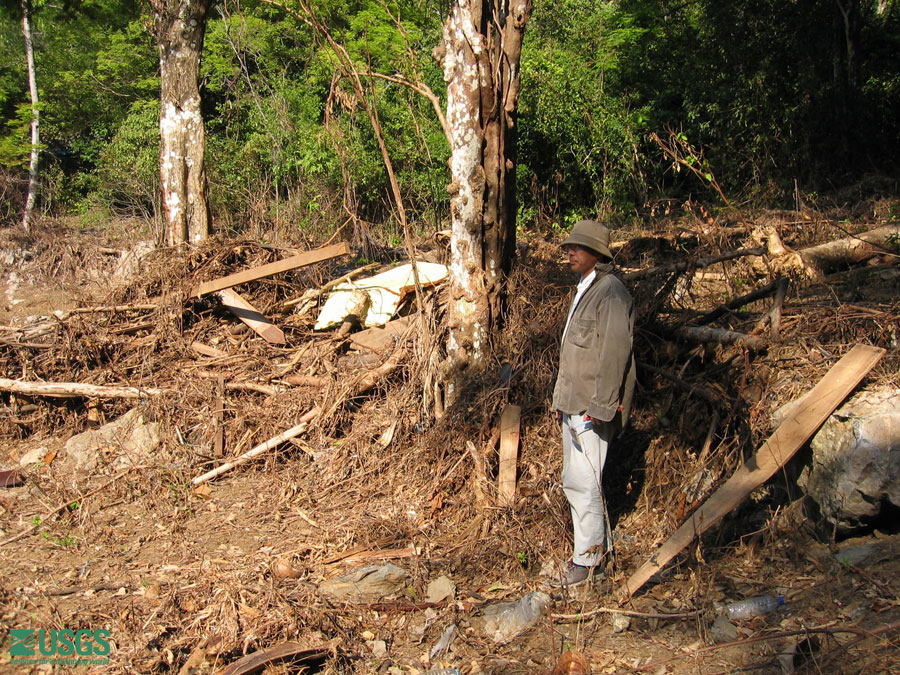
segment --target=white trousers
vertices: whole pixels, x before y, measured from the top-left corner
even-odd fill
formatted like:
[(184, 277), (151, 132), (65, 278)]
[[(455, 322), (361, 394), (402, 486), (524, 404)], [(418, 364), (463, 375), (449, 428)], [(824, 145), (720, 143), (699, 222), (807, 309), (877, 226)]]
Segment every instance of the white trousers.
[(613, 424), (594, 421), (585, 422), (582, 415), (564, 415), (562, 421), (563, 466), (562, 473), (562, 486), (570, 505), (574, 535), (573, 563), (589, 567), (598, 564), (607, 550), (607, 520), (606, 507), (602, 489), (602, 475), (609, 444), (612, 438)]

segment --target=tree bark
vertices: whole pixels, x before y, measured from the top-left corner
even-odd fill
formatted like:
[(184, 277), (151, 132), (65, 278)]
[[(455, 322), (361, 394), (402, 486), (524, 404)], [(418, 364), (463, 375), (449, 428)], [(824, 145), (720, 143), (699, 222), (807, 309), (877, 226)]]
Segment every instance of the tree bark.
[(32, 0), (22, 0), (22, 21), (26, 55), (29, 89), (32, 107), (31, 134), (31, 147), (29, 169), (29, 180), (23, 219), (23, 229), (26, 234), (30, 231), (36, 197), (40, 138), (39, 129), (39, 104), (33, 44), (31, 19), (32, 13)]
[(201, 55), (209, 7), (211, 0), (151, 0), (154, 26), (160, 61), (160, 176), (165, 218), (165, 243), (170, 246), (199, 242), (208, 237), (210, 232), (206, 175), (204, 166), (205, 128), (201, 113), (201, 101), (198, 83)]
[(447, 123), (451, 148), (451, 181), (449, 185), (451, 220), (451, 265), (448, 357), (454, 370), (484, 362), (489, 352), (489, 337), (500, 317), (503, 283), (509, 271), (515, 249), (515, 116), (519, 87), (519, 65), (523, 34), (532, 10), (531, 0), (512, 0), (508, 3), (495, 0), (456, 0), (444, 25), (442, 45), (434, 52), (442, 67), (447, 85)]

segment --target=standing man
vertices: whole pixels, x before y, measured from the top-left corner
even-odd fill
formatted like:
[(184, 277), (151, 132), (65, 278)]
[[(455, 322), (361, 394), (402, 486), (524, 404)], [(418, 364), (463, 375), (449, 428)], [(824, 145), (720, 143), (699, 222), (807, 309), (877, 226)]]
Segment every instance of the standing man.
[(634, 318), (632, 298), (621, 281), (612, 274), (612, 255), (609, 249), (610, 234), (608, 228), (596, 221), (580, 220), (562, 244), (571, 269), (579, 279), (561, 341), (559, 370), (554, 390), (552, 405), (562, 425), (563, 464), (562, 485), (570, 506), (574, 533), (574, 554), (559, 577), (553, 580), (555, 586), (575, 586), (604, 571), (612, 545), (602, 487), (602, 475), (609, 445), (628, 420), (635, 383), (635, 370), (632, 345)]

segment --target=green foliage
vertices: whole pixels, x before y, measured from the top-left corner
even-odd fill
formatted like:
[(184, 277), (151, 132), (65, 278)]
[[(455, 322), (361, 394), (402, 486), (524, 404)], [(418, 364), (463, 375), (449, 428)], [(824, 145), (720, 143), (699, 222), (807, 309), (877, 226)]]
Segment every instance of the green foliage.
[(30, 159), (31, 147), (30, 127), (32, 122), (34, 107), (29, 103), (21, 103), (16, 106), (14, 117), (6, 120), (7, 131), (0, 139), (0, 165), (8, 167), (18, 167), (26, 165)]
[(96, 189), (104, 204), (113, 212), (136, 216), (148, 216), (154, 212), (159, 190), (159, 100), (135, 102), (112, 138), (99, 154), (95, 176)]
[[(831, 0), (704, 0), (675, 4), (658, 0), (557, 0), (536, 3), (523, 45), (516, 173), (518, 215), (526, 227), (550, 232), (584, 215), (631, 211), (656, 194), (737, 200), (774, 187), (788, 193), (796, 178), (809, 194), (873, 170), (896, 176), (895, 149), (900, 142), (900, 2), (850, 2), (853, 52), (847, 52), (838, 5)], [(409, 0), (319, 0), (314, 11), (352, 60), (366, 90), (361, 101), (331, 46), (295, 15), (263, 0), (213, 6), (204, 43), (201, 87), (207, 132), (207, 169), (215, 223), (235, 232), (280, 221), (304, 228), (334, 227), (345, 219), (345, 205), (370, 222), (387, 223), (379, 234), (387, 243), (398, 236), (388, 178), (366, 106), (377, 112), (410, 221), (437, 225), (447, 216), (448, 146), (429, 102), (401, 84), (366, 75), (367, 70), (426, 83), (439, 97), (445, 92), (442, 72), (430, 54), (439, 41), (446, 7)], [(41, 110), (45, 208), (86, 213), (125, 213), (155, 218), (158, 204), (158, 56), (149, 28), (148, 5), (137, 0), (83, 0), (71, 4), (37, 3), (33, 17)], [(28, 157), (30, 112), (19, 3), (5, 3), (0, 14), (0, 163), (17, 172)], [(691, 142), (676, 162), (653, 141), (670, 129)]]
[(544, 217), (561, 223), (568, 213), (576, 211), (600, 212), (625, 207), (633, 200), (639, 176), (635, 150), (643, 116), (631, 108), (628, 101), (611, 94), (619, 77), (619, 54), (641, 37), (642, 31), (616, 12), (616, 3), (597, 0), (586, 2), (568, 0), (559, 4), (539, 5), (534, 15), (534, 31), (528, 34), (522, 57), (522, 91), (520, 101), (520, 153), (519, 188), (524, 198), (532, 198)]

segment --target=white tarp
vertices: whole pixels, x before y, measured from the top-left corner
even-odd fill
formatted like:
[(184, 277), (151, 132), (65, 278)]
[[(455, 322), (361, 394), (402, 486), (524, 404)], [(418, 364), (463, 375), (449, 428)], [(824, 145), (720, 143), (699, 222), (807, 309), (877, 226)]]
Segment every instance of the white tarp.
[[(368, 306), (364, 316), (357, 317), (365, 327), (381, 326), (393, 317), (404, 297), (415, 289), (415, 279), (411, 264), (405, 264), (371, 277), (345, 282), (335, 287), (328, 296), (320, 312), (314, 329), (321, 330), (340, 324), (360, 306), (359, 298), (362, 292), (369, 297)], [(420, 284), (424, 287), (435, 285), (448, 277), (449, 269), (444, 265), (419, 261), (416, 265)]]

